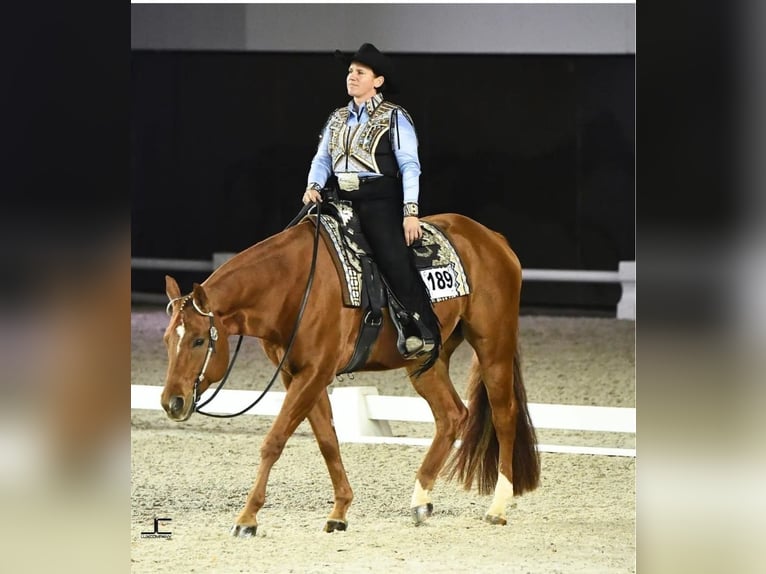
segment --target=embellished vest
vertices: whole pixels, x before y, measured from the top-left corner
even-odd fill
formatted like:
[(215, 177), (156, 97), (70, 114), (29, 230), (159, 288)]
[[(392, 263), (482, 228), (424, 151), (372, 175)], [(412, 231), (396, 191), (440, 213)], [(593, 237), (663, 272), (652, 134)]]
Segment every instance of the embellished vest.
[(384, 100), (382, 95), (377, 94), (366, 103), (368, 114), (367, 122), (350, 126), (347, 123), (350, 113), (348, 107), (336, 109), (330, 116), (327, 123), (328, 129), (328, 148), (332, 161), (334, 173), (351, 172), (372, 172), (394, 177), (398, 176), (398, 165), (393, 152), (391, 137), (392, 131), (396, 130), (397, 115), (402, 112), (412, 123), (408, 113), (401, 107)]

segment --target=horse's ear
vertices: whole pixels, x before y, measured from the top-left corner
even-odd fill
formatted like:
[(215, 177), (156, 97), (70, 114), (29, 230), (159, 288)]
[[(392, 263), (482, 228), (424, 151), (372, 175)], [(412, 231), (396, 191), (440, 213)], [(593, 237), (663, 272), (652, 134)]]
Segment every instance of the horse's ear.
[(165, 275), (166, 289), (166, 294), (170, 300), (181, 297), (180, 289), (175, 279), (169, 275)]
[(198, 308), (204, 312), (209, 312), (207, 296), (202, 286), (197, 283), (193, 283), (193, 299), (196, 304)]

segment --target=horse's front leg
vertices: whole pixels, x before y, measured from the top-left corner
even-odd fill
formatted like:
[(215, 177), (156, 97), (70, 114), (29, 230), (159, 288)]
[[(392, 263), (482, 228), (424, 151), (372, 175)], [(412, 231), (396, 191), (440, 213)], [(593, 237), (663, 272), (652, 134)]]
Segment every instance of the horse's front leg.
[(324, 528), (324, 532), (332, 532), (336, 530), (344, 531), (347, 527), (346, 513), (353, 499), (353, 493), (341, 458), (339, 444), (332, 420), (331, 405), (326, 387), (309, 413), (308, 418), (325, 461), (332, 481), (334, 492), (334, 505)]
[(314, 406), (321, 394), (326, 394), (326, 387), (330, 379), (316, 372), (295, 375), (286, 393), (284, 402), (261, 446), (259, 467), (254, 485), (249, 494), (244, 507), (231, 530), (232, 535), (242, 537), (254, 537), (257, 530), (257, 514), (264, 504), (268, 479), (271, 469), (281, 455), (287, 441)]

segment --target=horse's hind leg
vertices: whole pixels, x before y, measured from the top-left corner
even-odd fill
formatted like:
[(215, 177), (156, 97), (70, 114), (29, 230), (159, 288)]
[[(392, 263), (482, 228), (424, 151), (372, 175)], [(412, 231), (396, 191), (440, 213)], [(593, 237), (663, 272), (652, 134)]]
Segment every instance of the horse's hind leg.
[(433, 440), (416, 475), (416, 480), (410, 506), (415, 524), (422, 524), (433, 512), (431, 493), (436, 480), (450, 453), (459, 431), (466, 419), (467, 409), (454, 388), (449, 376), (449, 357), (463, 340), (458, 329), (444, 344), (438, 360), (433, 367), (418, 377), (410, 377), (415, 389), (429, 404), (435, 420), (435, 432)]
[(318, 401), (309, 413), (308, 418), (325, 461), (330, 475), (334, 490), (334, 505), (324, 528), (324, 532), (332, 532), (336, 530), (347, 530), (346, 512), (352, 501), (353, 495), (341, 458), (339, 444), (332, 420), (331, 404), (326, 388), (321, 394)]
[(491, 411), (491, 416), (498, 444), (497, 478), (493, 498), (485, 515), (485, 521), (495, 524), (506, 524), (506, 508), (512, 501), (514, 493), (513, 480), (513, 455), (519, 409), (513, 389), (514, 375), (514, 355), (507, 350), (516, 348), (516, 333), (514, 329), (492, 339), (484, 339), (474, 347), (476, 351), (480, 367), (480, 372), (486, 391)]

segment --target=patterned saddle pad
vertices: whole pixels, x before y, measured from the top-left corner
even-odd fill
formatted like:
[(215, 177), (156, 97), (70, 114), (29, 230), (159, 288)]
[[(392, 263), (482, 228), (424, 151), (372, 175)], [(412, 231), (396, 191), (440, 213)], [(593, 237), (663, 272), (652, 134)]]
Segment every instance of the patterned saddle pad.
[[(321, 226), (320, 230), (329, 248), (341, 280), (344, 305), (348, 307), (360, 307), (362, 298), (362, 267), (359, 257), (368, 254), (367, 242), (361, 234), (355, 213), (348, 202), (341, 201), (329, 202), (322, 203)], [(422, 220), (423, 237), (411, 247), (415, 254), (416, 265), (434, 303), (470, 294), (469, 282), (459, 255), (449, 239), (438, 227)], [(308, 215), (309, 219), (316, 225), (316, 215)]]

